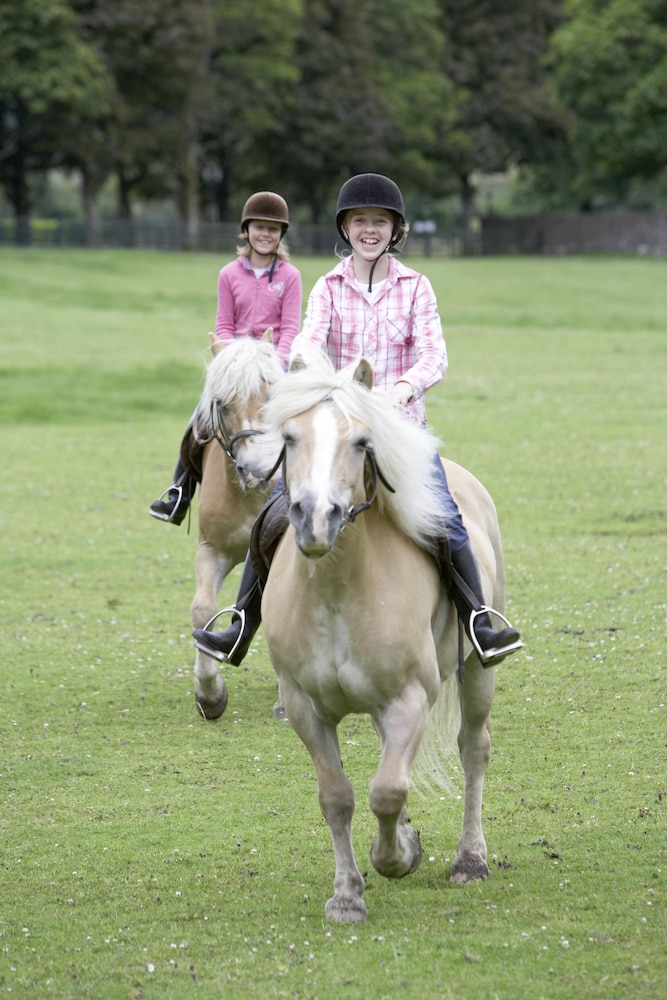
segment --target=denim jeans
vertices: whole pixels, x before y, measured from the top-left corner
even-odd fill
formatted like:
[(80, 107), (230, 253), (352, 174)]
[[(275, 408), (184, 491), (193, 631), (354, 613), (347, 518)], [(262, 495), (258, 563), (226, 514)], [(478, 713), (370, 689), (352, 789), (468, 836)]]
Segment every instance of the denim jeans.
[(456, 551), (469, 541), (469, 536), (462, 519), (458, 506), (450, 492), (446, 475), (439, 455), (436, 451), (434, 458), (434, 462), (436, 466), (436, 480), (442, 500), (446, 523), (447, 536), (449, 541), (450, 551)]

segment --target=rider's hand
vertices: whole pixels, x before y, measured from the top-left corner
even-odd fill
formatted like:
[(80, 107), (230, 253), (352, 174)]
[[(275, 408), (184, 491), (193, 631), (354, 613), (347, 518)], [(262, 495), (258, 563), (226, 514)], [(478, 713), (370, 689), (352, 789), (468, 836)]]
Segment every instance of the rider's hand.
[(414, 393), (412, 385), (406, 381), (399, 381), (389, 388), (388, 393), (394, 405), (398, 408), (404, 407), (412, 401)]

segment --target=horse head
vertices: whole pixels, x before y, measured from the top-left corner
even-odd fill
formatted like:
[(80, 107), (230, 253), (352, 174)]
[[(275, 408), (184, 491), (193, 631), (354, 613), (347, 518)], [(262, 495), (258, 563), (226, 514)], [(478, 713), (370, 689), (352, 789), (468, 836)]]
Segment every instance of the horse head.
[(265, 412), (268, 424), (283, 435), (283, 478), (290, 501), (289, 516), (300, 552), (311, 558), (319, 558), (331, 549), (343, 528), (377, 501), (381, 513), (391, 517), (405, 533), (416, 540), (430, 539), (441, 526), (441, 506), (432, 472), (436, 441), (428, 430), (411, 422), (394, 407), (386, 391), (374, 390), (374, 375), (370, 364), (365, 358), (336, 372), (326, 358), (318, 354), (305, 361), (296, 358), (288, 374), (273, 391)]
[(201, 406), (208, 436), (216, 439), (235, 469), (241, 486), (245, 489), (266, 490), (275, 461), (275, 441), (270, 442), (265, 438), (266, 426), (262, 413), (271, 389), (284, 374), (282, 367), (272, 343), (270, 328), (260, 341), (244, 335), (224, 344), (213, 334), (209, 334), (213, 357), (207, 369)]
[[(282, 427), (284, 450), (283, 468), (286, 488), (290, 497), (289, 520), (293, 527), (298, 548), (307, 558), (319, 558), (330, 550), (344, 526), (352, 519), (355, 506), (365, 494), (365, 471), (371, 439), (369, 426), (336, 404), (335, 393), (328, 392), (319, 402), (286, 420)], [(373, 383), (372, 369), (367, 361), (362, 359), (357, 365), (352, 377), (356, 383), (370, 390)], [(291, 373), (305, 371), (305, 364), (298, 358), (289, 369)]]

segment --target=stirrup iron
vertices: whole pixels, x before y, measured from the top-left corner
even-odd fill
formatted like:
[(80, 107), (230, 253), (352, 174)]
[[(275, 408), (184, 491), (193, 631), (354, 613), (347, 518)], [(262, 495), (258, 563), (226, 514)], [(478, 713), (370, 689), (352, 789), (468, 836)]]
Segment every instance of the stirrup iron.
[(236, 651), (242, 640), (245, 627), (246, 613), (244, 609), (238, 609), (232, 605), (222, 609), (213, 616), (204, 626), (204, 631), (211, 631), (210, 626), (221, 616), (227, 613), (231, 613), (237, 616), (241, 622), (241, 626), (238, 637), (231, 650), (227, 653), (206, 646), (196, 638), (193, 641), (194, 646), (202, 652), (211, 657), (215, 658), (221, 662), (228, 662)]
[(470, 641), (483, 666), (490, 666), (523, 647), (524, 642), (520, 639), (501, 649), (491, 648), (486, 650), (482, 650), (473, 627), (476, 618), (485, 614), (490, 614), (500, 619), (507, 628), (512, 628), (511, 622), (501, 613), (494, 608), (483, 605), (478, 609), (471, 611), (468, 625)]
[(183, 498), (183, 487), (175, 484), (173, 484), (158, 497), (158, 502), (168, 502), (170, 494), (176, 489), (178, 496), (176, 501), (172, 507), (172, 512), (168, 515), (149, 508), (149, 514), (158, 519), (168, 523), (172, 523), (173, 516), (180, 506)]

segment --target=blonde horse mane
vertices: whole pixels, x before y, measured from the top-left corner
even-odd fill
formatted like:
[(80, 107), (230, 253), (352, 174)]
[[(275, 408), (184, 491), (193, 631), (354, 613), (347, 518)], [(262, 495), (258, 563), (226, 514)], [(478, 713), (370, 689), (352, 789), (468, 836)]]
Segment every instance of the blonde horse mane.
[(270, 428), (278, 430), (288, 420), (329, 399), (337, 406), (352, 432), (352, 421), (357, 420), (368, 427), (372, 447), (381, 475), (393, 489), (393, 493), (380, 481), (378, 485), (377, 501), (382, 512), (391, 518), (405, 533), (419, 544), (428, 546), (434, 537), (443, 535), (445, 529), (442, 507), (435, 480), (434, 459), (438, 449), (438, 440), (427, 428), (416, 425), (396, 409), (386, 393), (378, 390), (371, 391), (354, 376), (359, 363), (355, 362), (337, 372), (323, 355), (314, 364), (292, 371), (275, 388), (265, 408), (265, 417)]
[(200, 404), (200, 410), (209, 432), (213, 430), (211, 423), (211, 416), (215, 408), (215, 401), (230, 402), (234, 397), (244, 404), (260, 393), (263, 384), (274, 385), (284, 374), (283, 369), (274, 346), (268, 340), (258, 340), (249, 336), (241, 336), (235, 338), (217, 351), (206, 369), (204, 387)]

